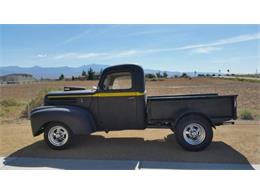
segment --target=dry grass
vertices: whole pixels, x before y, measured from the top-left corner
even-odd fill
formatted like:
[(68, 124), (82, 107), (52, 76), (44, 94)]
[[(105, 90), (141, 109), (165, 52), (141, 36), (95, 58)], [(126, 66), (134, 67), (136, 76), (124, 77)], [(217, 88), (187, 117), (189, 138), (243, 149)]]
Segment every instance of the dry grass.
[[(146, 88), (148, 95), (178, 94), (201, 93), (218, 93), (221, 95), (238, 94), (238, 113), (244, 110), (247, 110), (251, 112), (254, 118), (259, 119), (260, 115), (260, 83), (255, 83), (244, 81), (230, 80), (226, 79), (212, 78), (194, 78), (190, 79), (186, 78), (178, 78), (174, 79), (167, 79), (160, 81), (146, 81)], [(42, 82), (30, 84), (16, 85), (0, 86), (0, 101), (12, 98), (22, 103), (22, 104), (26, 104), (40, 92), (41, 90), (51, 88), (63, 89), (64, 86), (82, 86), (88, 88), (92, 88), (92, 86), (97, 85), (97, 81), (54, 81), (52, 82)], [(17, 113), (21, 112), (21, 108), (17, 108)]]

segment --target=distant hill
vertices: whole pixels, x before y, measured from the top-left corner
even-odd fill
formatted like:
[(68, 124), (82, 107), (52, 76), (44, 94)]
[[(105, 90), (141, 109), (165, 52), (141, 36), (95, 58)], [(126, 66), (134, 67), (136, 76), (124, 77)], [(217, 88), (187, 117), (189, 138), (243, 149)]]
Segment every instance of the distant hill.
[(78, 67), (70, 67), (66, 66), (58, 67), (39, 67), (41, 66), (26, 67), (12, 66), (0, 67), (0, 76), (7, 75), (7, 74), (24, 73), (32, 74), (35, 78), (40, 79), (42, 78), (47, 79), (56, 79), (62, 74), (66, 75), (64, 76), (66, 77), (77, 76), (81, 75), (81, 74), (83, 70), (87, 71), (90, 67), (96, 72), (98, 72), (102, 69), (106, 68), (107, 66), (108, 65), (91, 64), (89, 65), (85, 65)]
[[(66, 78), (67, 77), (77, 76), (81, 75), (81, 74), (83, 70), (87, 71), (90, 67), (91, 68), (96, 72), (98, 72), (102, 69), (104, 69), (109, 66), (108, 65), (96, 64), (88, 64), (90, 65), (85, 65), (77, 67), (61, 66), (63, 67), (42, 67), (38, 66), (28, 67), (10, 66), (0, 67), (0, 76), (11, 74), (25, 73), (33, 75), (35, 78), (39, 79), (43, 78), (44, 79), (56, 79), (62, 74), (64, 74)], [(166, 71), (169, 77), (170, 76), (175, 76), (175, 75), (179, 76), (183, 73), (182, 72), (174, 71)], [(144, 69), (145, 73), (149, 73), (154, 74), (159, 71), (164, 73), (164, 70), (163, 70)], [(186, 74), (190, 76), (194, 76), (194, 72), (186, 72)], [(206, 74), (209, 72), (204, 72), (202, 73), (198, 72), (197, 74)]]

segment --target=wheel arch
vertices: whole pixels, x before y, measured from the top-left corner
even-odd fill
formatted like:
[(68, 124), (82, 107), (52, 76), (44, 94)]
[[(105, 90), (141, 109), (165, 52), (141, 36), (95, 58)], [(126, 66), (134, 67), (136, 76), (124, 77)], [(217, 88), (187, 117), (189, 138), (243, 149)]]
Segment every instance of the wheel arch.
[(59, 122), (64, 124), (68, 126), (71, 130), (73, 134), (89, 134), (94, 131), (96, 130), (96, 124), (94, 119), (90, 111), (86, 109), (78, 107), (72, 106), (51, 106), (53, 107), (47, 106), (43, 106), (32, 111), (31, 116), (31, 120), (32, 132), (34, 136), (40, 135), (40, 134), (44, 132), (45, 127), (52, 122)]
[(193, 115), (200, 116), (206, 119), (214, 129), (216, 128), (214, 124), (210, 118), (205, 114), (199, 111), (193, 110), (185, 110), (187, 111), (183, 111), (179, 113), (177, 118), (174, 120), (173, 125), (172, 125), (175, 130), (180, 120), (185, 117)]

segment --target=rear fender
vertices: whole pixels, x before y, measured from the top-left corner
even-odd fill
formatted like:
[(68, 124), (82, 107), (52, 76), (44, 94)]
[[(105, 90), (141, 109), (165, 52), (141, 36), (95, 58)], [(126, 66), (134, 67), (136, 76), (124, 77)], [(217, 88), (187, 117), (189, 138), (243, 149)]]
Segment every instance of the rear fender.
[(66, 124), (71, 130), (75, 135), (85, 134), (89, 134), (96, 130), (96, 127), (95, 122), (91, 113), (89, 110), (78, 107), (72, 106), (41, 106), (43, 107), (38, 107), (31, 112), (31, 120), (32, 132), (35, 137), (43, 132), (45, 127), (51, 122), (60, 122)]
[(173, 125), (173, 127), (175, 130), (178, 123), (180, 120), (181, 119), (184, 117), (185, 117), (189, 115), (199, 115), (203, 117), (208, 120), (213, 128), (216, 128), (214, 124), (210, 118), (205, 114), (199, 111), (190, 109), (186, 109), (188, 110), (183, 110), (179, 111), (177, 115), (175, 116), (179, 116), (174, 120)]

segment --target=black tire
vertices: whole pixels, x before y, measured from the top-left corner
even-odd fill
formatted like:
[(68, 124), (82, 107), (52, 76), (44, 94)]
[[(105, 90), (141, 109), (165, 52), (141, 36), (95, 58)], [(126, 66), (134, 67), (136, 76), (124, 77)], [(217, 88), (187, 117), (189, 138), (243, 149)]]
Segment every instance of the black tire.
[[(72, 142), (73, 136), (72, 132), (68, 126), (62, 123), (58, 122), (52, 122), (48, 124), (44, 131), (44, 140), (47, 145), (52, 149), (57, 150), (62, 150), (67, 148), (70, 146)], [(53, 131), (55, 131), (55, 127), (57, 129), (56, 127), (60, 127), (59, 131), (63, 131), (62, 132), (64, 136), (64, 143), (63, 141), (61, 145), (54, 145), (56, 139), (57, 143), (59, 142), (57, 138), (55, 136), (51, 136), (53, 135)], [(63, 136), (62, 137), (63, 139)]]
[[(191, 151), (199, 151), (204, 149), (209, 146), (212, 141), (213, 135), (212, 125), (211, 124), (206, 118), (199, 115), (189, 115), (180, 119), (180, 120), (177, 124), (175, 131), (175, 135), (177, 142), (185, 149)], [(189, 133), (191, 129), (200, 129), (200, 133), (195, 135), (195, 138)]]

